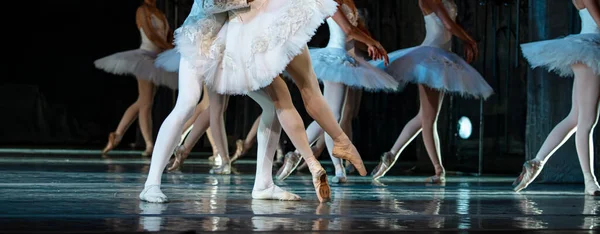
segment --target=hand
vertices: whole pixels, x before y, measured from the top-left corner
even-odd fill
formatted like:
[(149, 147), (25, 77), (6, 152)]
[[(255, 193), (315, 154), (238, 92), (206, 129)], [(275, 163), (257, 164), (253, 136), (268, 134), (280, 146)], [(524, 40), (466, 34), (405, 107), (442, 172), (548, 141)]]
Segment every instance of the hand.
[(471, 41), (466, 44), (465, 49), (466, 62), (469, 63), (470, 63), (478, 57), (478, 47), (476, 43), (477, 42)]
[(374, 60), (378, 60), (383, 59), (384, 61), (385, 66), (387, 66), (389, 63), (389, 58), (387, 52), (379, 42), (375, 41), (375, 43), (370, 45), (368, 45), (368, 52), (370, 57)]

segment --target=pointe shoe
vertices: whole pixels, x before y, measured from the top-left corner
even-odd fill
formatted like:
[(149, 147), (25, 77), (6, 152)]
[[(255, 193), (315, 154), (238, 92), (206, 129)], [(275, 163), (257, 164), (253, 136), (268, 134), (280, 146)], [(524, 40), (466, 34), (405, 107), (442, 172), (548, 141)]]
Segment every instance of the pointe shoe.
[(109, 135), (108, 140), (108, 142), (104, 149), (102, 151), (102, 155), (106, 154), (110, 151), (114, 149), (120, 142), (121, 138), (121, 136), (116, 134), (115, 132), (111, 132)]
[(346, 183), (347, 181), (347, 177), (343, 176), (334, 176), (332, 179), (332, 183), (337, 184)]
[(379, 163), (373, 171), (372, 173), (373, 179), (378, 179), (382, 177), (393, 167), (395, 160), (395, 156), (390, 152), (386, 152), (382, 154), (382, 155)]
[(543, 167), (543, 165), (540, 161), (534, 160), (529, 160), (524, 163), (522, 172), (513, 184), (517, 184), (516, 185), (513, 191), (518, 192), (524, 189), (531, 183), (535, 180), (535, 179), (540, 173)]
[(302, 158), (300, 154), (295, 152), (289, 152), (285, 155), (284, 164), (278, 172), (276, 176), (278, 181), (282, 181), (284, 180), (291, 175), (293, 171), (297, 168), (300, 163)]
[(173, 154), (174, 154), (174, 160), (172, 164), (168, 169), (168, 171), (172, 171), (179, 170), (182, 165), (187, 158), (189, 154), (187, 152), (186, 154), (186, 149), (184, 145), (179, 145), (175, 150)]
[(208, 161), (212, 163), (214, 163), (215, 159), (217, 155), (218, 154), (213, 154), (212, 156), (208, 157)]
[(316, 162), (314, 166), (309, 166), (312, 176), (312, 181), (318, 198), (321, 203), (327, 202), (331, 200), (331, 195), (330, 186), (329, 186), (326, 172), (317, 161), (314, 162)]
[(585, 181), (585, 195), (594, 196), (600, 196), (600, 187), (595, 179), (592, 179), (593, 177), (589, 178), (586, 178)]
[(234, 154), (231, 159), (231, 162), (232, 164), (243, 156), (245, 155), (243, 154), (244, 148), (244, 141), (240, 140), (237, 140), (236, 143), (236, 150)]
[(345, 141), (341, 142), (334, 142), (334, 147), (332, 151), (332, 155), (337, 158), (350, 161), (355, 167), (361, 176), (366, 176), (367, 172), (364, 165), (361, 157), (357, 151), (354, 145), (345, 136)]
[(168, 199), (166, 195), (164, 195), (160, 189), (160, 185), (148, 185), (150, 186), (145, 186), (145, 187), (139, 196), (140, 200), (153, 203), (164, 203), (168, 202)]
[(426, 179), (426, 183), (431, 184), (445, 185), (446, 182), (445, 173), (441, 173), (440, 175), (435, 175), (430, 177)]
[[(231, 162), (228, 160), (221, 160), (223, 161), (220, 166), (213, 167), (210, 171), (210, 175), (211, 174), (227, 175), (231, 174)], [(228, 162), (225, 162), (226, 161)]]
[(253, 190), (252, 193), (252, 198), (258, 200), (270, 200), (291, 201), (296, 201), (301, 200), (300, 196), (297, 195), (284, 190), (279, 187), (275, 185), (272, 185), (272, 186), (263, 190)]

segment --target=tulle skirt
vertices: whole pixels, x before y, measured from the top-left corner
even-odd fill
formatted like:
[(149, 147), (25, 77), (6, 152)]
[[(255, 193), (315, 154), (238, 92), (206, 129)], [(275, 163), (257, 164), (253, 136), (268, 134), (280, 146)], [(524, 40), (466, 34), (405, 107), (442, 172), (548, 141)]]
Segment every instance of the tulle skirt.
[(154, 63), (157, 55), (153, 52), (140, 49), (126, 51), (113, 54), (95, 61), (94, 64), (97, 68), (116, 75), (132, 75), (139, 79), (146, 80), (160, 86), (165, 86), (174, 90), (178, 89), (178, 74), (175, 72), (169, 72), (163, 69), (156, 67)]
[(399, 85), (398, 82), (384, 71), (375, 67), (361, 58), (355, 56), (343, 49), (339, 48), (327, 48), (310, 49), (310, 54), (314, 70), (318, 79), (322, 81), (328, 81), (342, 83), (348, 86), (356, 88), (363, 88), (369, 91), (383, 90), (396, 91)]
[[(412, 83), (419, 84), (447, 93), (460, 95), (464, 97), (470, 97), (486, 99), (493, 94), (493, 90), (478, 71), (457, 55), (441, 48), (426, 46), (419, 46), (393, 52), (389, 54), (391, 64), (385, 69), (388, 73), (402, 84)], [(384, 67), (382, 62), (377, 61), (372, 63), (374, 66)]]
[[(243, 94), (260, 89), (270, 84), (276, 76), (280, 74), (294, 57), (300, 54), (325, 18), (330, 16), (337, 10), (337, 3), (332, 0), (256, 0), (251, 3), (251, 9), (229, 12), (230, 20), (226, 22), (215, 37), (211, 47), (217, 52), (215, 58), (206, 60), (199, 67), (198, 73), (203, 75), (205, 84), (220, 94)], [(179, 49), (184, 57), (183, 50)]]
[(596, 75), (600, 75), (600, 34), (596, 33), (589, 33), (585, 34), (580, 34), (572, 35), (562, 38), (550, 40), (521, 44), (523, 55), (531, 65), (532, 68), (543, 67), (564, 77), (570, 77), (574, 75), (571, 66), (577, 63), (582, 63), (591, 68)]
[(155, 66), (170, 72), (178, 72), (179, 70), (180, 61), (181, 57), (180, 53), (175, 49), (170, 49), (159, 54), (155, 61)]

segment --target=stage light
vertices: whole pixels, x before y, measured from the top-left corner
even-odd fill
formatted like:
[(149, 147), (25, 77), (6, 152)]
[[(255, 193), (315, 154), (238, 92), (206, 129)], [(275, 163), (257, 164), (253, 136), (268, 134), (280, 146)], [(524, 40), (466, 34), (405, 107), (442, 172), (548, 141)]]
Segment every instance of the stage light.
[(464, 116), (458, 120), (458, 133), (459, 137), (463, 139), (467, 139), (471, 136), (472, 132), (472, 124), (469, 118)]

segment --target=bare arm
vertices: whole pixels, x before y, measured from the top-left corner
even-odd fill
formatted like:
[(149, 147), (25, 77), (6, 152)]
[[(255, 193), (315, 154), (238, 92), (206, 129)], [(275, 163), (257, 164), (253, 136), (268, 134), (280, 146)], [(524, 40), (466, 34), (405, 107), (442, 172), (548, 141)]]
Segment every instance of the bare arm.
[[(353, 39), (363, 43), (372, 48), (373, 49), (369, 49), (369, 55), (374, 59), (384, 59), (387, 65), (389, 60), (387, 54), (387, 53), (380, 43), (372, 38), (357, 27), (351, 24), (341, 10), (342, 0), (336, 0), (338, 3), (338, 8), (332, 17), (332, 18), (340, 27), (348, 37), (349, 39)], [(376, 48), (378, 53), (374, 53)]]
[[(373, 37), (372, 36), (368, 30), (364, 22), (365, 21), (363, 21), (359, 19), (358, 24), (358, 28), (366, 34), (371, 37)], [(360, 50), (369, 52), (368, 51), (368, 46), (364, 43), (358, 41), (356, 42), (355, 43), (355, 48), (359, 49)]]
[(460, 39), (466, 43), (470, 49), (466, 49), (466, 60), (470, 63), (474, 58), (478, 56), (478, 50), (476, 42), (470, 36), (462, 27), (452, 20), (444, 6), (441, 0), (422, 0), (423, 5), (427, 8), (433, 12), (440, 18), (444, 25), (447, 30)]
[(423, 4), (429, 9), (437, 15), (442, 21), (447, 30), (448, 30), (454, 35), (463, 41), (470, 43), (475, 43), (475, 41), (466, 33), (462, 27), (452, 20), (445, 8), (443, 4), (440, 0), (422, 0)]
[(583, 0), (583, 2), (586, 8), (587, 8), (595, 22), (599, 27), (600, 25), (600, 5), (597, 0)]
[[(147, 8), (143, 7), (139, 7), (136, 13), (136, 19), (146, 35), (156, 46), (163, 50), (166, 50), (174, 47), (169, 40), (169, 35), (161, 35), (157, 30), (152, 23), (154, 18), (151, 12)], [(168, 23), (166, 22), (166, 18), (161, 17), (162, 21), (161, 23), (165, 25), (168, 29)], [(156, 17), (157, 19), (160, 17)]]

